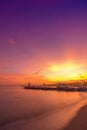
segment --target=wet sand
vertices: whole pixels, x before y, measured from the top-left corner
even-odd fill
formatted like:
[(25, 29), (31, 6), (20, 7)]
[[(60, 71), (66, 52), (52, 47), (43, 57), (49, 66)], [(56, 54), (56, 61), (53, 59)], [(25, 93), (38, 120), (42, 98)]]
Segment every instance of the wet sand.
[(71, 122), (62, 130), (87, 130), (87, 105), (83, 107), (78, 111), (77, 115), (71, 120)]

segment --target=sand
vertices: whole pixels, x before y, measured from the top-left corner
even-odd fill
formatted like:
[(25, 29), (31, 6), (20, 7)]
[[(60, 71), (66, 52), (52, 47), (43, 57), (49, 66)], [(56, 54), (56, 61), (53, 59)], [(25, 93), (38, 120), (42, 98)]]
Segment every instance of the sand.
[(87, 130), (87, 105), (83, 107), (78, 111), (77, 115), (71, 120), (71, 122), (62, 130)]

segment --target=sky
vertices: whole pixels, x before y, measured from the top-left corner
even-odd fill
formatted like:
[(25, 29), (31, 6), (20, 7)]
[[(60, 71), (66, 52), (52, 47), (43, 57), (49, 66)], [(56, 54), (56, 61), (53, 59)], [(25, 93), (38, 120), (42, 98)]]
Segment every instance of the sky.
[(86, 79), (87, 75), (87, 2), (84, 0), (20, 0), (0, 0), (0, 84), (21, 84), (29, 82), (33, 84), (40, 84), (44, 82), (48, 83), (60, 81), (80, 79)]

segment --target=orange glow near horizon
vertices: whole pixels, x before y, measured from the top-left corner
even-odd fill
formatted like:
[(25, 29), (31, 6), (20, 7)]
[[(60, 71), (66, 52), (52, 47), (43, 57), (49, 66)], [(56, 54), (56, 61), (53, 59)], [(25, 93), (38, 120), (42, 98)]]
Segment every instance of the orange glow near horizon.
[(59, 81), (64, 81), (73, 80), (77, 80), (86, 79), (87, 77), (87, 73), (86, 75), (84, 68), (83, 70), (82, 66), (72, 63), (67, 62), (67, 63), (62, 64), (60, 65), (54, 64), (48, 67), (47, 68), (44, 72), (45, 77), (49, 80), (52, 81), (56, 81), (54, 82)]
[[(76, 81), (83, 80), (87, 79), (86, 67), (82, 64), (77, 64), (73, 62), (65, 62), (60, 64), (56, 63), (51, 63), (48, 65), (43, 65), (43, 67), (40, 71), (36, 71), (34, 74), (33, 71), (29, 71), (27, 67), (25, 72), (23, 69), (21, 72), (21, 74), (1, 74), (0, 77), (0, 83), (3, 84), (25, 84), (29, 82), (32, 84), (37, 84), (50, 83), (54, 83), (62, 81), (64, 82), (65, 81)], [(33, 65), (31, 70), (33, 70), (34, 66)], [(39, 65), (37, 69), (40, 68), (41, 64), (40, 66)]]

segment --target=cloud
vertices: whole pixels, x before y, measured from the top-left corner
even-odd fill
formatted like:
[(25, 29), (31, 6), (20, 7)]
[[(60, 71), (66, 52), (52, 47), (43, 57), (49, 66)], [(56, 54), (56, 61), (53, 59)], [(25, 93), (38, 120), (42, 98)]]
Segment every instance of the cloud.
[(36, 75), (37, 75), (40, 73), (38, 72), (33, 73)]
[(10, 38), (8, 41), (9, 44), (11, 45), (15, 45), (16, 43), (15, 39), (14, 38)]

